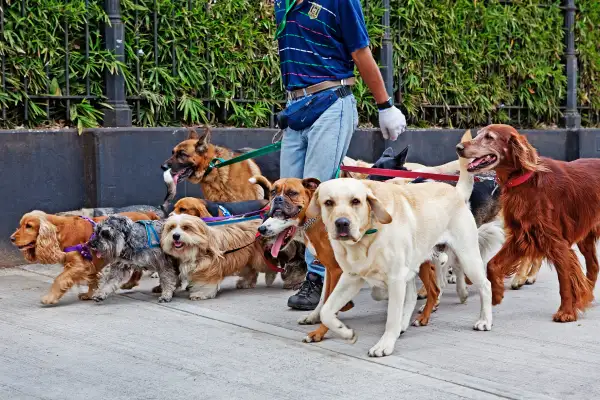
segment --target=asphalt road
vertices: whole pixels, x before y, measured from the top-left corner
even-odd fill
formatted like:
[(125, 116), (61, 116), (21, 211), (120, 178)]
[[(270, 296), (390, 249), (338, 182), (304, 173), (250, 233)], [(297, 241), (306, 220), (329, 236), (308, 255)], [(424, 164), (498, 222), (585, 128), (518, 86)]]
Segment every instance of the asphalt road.
[(559, 306), (558, 282), (554, 271), (544, 264), (537, 284), (515, 291), (508, 289), (503, 304), (494, 308), (494, 326), (492, 332), (474, 332), (471, 327), (477, 316), (479, 299), (471, 288), (468, 304), (460, 305), (452, 284), (446, 291), (440, 307), (426, 327), (411, 327), (399, 340), (393, 355), (380, 359), (367, 358), (367, 350), (376, 343), (385, 328), (386, 303), (372, 301), (368, 288), (363, 289), (355, 301), (356, 307), (340, 317), (358, 332), (358, 342), (352, 345), (330, 335), (321, 344), (303, 344), (301, 340), (310, 327), (296, 325), (296, 319), (304, 313), (288, 310), (285, 300), (293, 292), (282, 290), (279, 280), (274, 288), (261, 287), (237, 291), (231, 278), (216, 299), (192, 303), (181, 293), (168, 305), (159, 305), (149, 290), (157, 281), (145, 276), (140, 287), (119, 293), (100, 304), (77, 301), (77, 289), (70, 291), (57, 306), (42, 306), (39, 301), (60, 269), (56, 266), (32, 265), (0, 271), (0, 399), (267, 399), (488, 399), (600, 399), (600, 308), (595, 304), (577, 323), (555, 324), (550, 318)]

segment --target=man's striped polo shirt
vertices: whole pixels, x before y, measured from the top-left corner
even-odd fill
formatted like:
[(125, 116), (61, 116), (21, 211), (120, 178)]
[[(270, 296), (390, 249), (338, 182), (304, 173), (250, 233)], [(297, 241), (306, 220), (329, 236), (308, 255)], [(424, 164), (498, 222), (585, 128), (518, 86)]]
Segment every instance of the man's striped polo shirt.
[[(279, 34), (278, 39), (281, 68), (284, 86), (288, 91), (309, 86), (323, 81), (344, 79), (354, 76), (354, 64), (351, 53), (369, 45), (369, 39), (364, 20), (360, 0), (303, 0), (301, 4), (295, 6), (288, 12), (283, 31)], [(275, 12), (278, 28), (286, 13), (287, 4), (296, 0), (275, 0)]]

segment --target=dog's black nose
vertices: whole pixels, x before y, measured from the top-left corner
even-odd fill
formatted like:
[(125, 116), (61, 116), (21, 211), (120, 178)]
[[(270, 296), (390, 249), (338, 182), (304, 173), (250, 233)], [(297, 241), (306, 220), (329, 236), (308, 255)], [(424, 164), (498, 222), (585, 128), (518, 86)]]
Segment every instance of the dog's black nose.
[(161, 165), (161, 169), (164, 171), (168, 170), (169, 168), (170, 170), (170, 166), (166, 163), (165, 163)]
[(284, 199), (283, 196), (276, 196), (273, 201), (275, 205), (276, 204), (282, 204), (284, 203)]
[(349, 227), (350, 227), (350, 222), (347, 218), (343, 217), (341, 218), (340, 218), (335, 221), (335, 225), (338, 231), (340, 231), (347, 232)]
[(263, 235), (267, 232), (267, 228), (266, 227), (261, 225), (261, 226), (258, 227), (258, 232), (262, 235)]
[(176, 233), (172, 235), (173, 240), (178, 241), (179, 241), (180, 237), (180, 234)]
[(16, 237), (11, 236), (10, 239), (10, 241), (14, 243), (16, 241)]
[(464, 144), (460, 143), (456, 145), (456, 150), (459, 155), (461, 155), (464, 150), (465, 149)]

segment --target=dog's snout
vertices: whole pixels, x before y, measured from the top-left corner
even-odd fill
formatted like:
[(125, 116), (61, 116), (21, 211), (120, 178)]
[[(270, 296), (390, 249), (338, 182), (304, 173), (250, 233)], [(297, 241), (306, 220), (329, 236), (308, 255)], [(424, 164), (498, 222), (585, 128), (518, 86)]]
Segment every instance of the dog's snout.
[(284, 199), (283, 196), (276, 196), (273, 201), (275, 205), (276, 204), (282, 204), (284, 203)]
[(176, 233), (175, 232), (172, 236), (173, 240), (178, 241), (179, 241), (181, 237), (180, 234)]
[(258, 227), (258, 232), (262, 235), (263, 235), (267, 232), (267, 228), (264, 226), (262, 225)]
[(342, 230), (347, 231), (350, 226), (350, 220), (347, 218), (343, 217), (336, 220), (335, 223), (336, 228), (340, 231)]
[(456, 150), (459, 155), (461, 155), (465, 148), (464, 144), (462, 143), (460, 143), (456, 145)]
[(168, 164), (168, 163), (165, 163), (161, 165), (161, 169), (164, 171), (166, 171), (171, 168), (170, 167)]
[(11, 236), (10, 239), (10, 240), (13, 244), (16, 240), (16, 237), (15, 236)]

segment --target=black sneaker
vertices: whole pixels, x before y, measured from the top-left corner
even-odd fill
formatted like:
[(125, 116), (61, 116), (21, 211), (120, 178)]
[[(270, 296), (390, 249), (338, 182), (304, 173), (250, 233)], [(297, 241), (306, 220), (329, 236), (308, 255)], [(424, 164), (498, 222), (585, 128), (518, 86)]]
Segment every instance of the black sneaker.
[(312, 273), (308, 273), (306, 278), (299, 290), (296, 294), (291, 296), (288, 300), (288, 307), (299, 310), (310, 311), (315, 309), (319, 303), (323, 286), (323, 280), (319, 275)]

